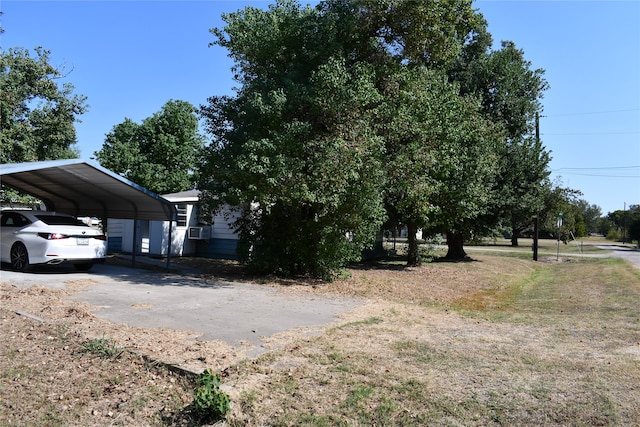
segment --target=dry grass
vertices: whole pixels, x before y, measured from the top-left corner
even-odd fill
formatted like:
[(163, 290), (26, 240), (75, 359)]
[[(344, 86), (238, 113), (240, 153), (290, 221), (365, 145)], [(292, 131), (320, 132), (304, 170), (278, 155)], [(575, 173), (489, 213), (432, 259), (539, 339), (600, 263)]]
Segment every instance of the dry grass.
[[(561, 262), (536, 263), (517, 257), (472, 254), (476, 260), (465, 263), (435, 263), (408, 269), (396, 263), (362, 265), (349, 270), (351, 277), (330, 283), (268, 280), (247, 276), (233, 263), (215, 263), (214, 277), (259, 282), (295, 296), (298, 292), (361, 297), (367, 302), (327, 327), (321, 335), (309, 337), (294, 330), (271, 338), (274, 350), (253, 360), (208, 358), (212, 366), (223, 366), (223, 387), (232, 397), (232, 411), (226, 423), (233, 426), (436, 425), (639, 425), (640, 417), (640, 273), (619, 260), (572, 259)], [(147, 385), (149, 372), (140, 358), (126, 353), (111, 361), (76, 351), (86, 336), (75, 335), (78, 325), (93, 320), (80, 306), (66, 321), (50, 319), (42, 324), (2, 311), (2, 337), (2, 372), (13, 372), (0, 377), (2, 392), (0, 424), (19, 419), (21, 424), (76, 425), (189, 425), (189, 419), (179, 415), (190, 397), (189, 383), (180, 383), (168, 370), (151, 370), (157, 384), (174, 385), (169, 394)], [(127, 402), (143, 395), (146, 403), (135, 407), (107, 405), (114, 384), (127, 393), (118, 398)], [(29, 298), (4, 285), (1, 296), (5, 307), (14, 307)], [(22, 389), (21, 399), (31, 399), (29, 416), (13, 394)], [(36, 409), (40, 403), (56, 416), (51, 420)], [(133, 331), (125, 347), (134, 346), (138, 334)], [(59, 410), (68, 400), (74, 401), (74, 410)], [(48, 369), (42, 359), (60, 361)], [(30, 329), (36, 328), (36, 339), (27, 339)], [(70, 382), (41, 380), (49, 377), (66, 379)], [(100, 323), (92, 323), (95, 334), (100, 332)], [(47, 310), (33, 312), (46, 318)]]
[[(355, 294), (374, 296), (376, 301), (352, 314), (347, 323), (329, 330), (320, 337), (301, 339), (252, 363), (240, 366), (226, 379), (236, 393), (233, 425), (574, 425), (637, 425), (640, 421), (640, 316), (637, 303), (640, 292), (639, 273), (617, 261), (577, 261), (539, 266), (512, 258), (483, 257), (477, 263), (434, 265), (412, 271), (401, 270), (383, 280), (377, 271), (358, 272), (353, 280), (359, 285), (347, 287)], [(429, 286), (434, 276), (439, 278), (437, 287)], [(448, 275), (448, 285), (441, 280)]]
[[(189, 392), (190, 379), (137, 355), (133, 354), (109, 341), (99, 342), (85, 338), (76, 332), (71, 325), (45, 323), (23, 316), (2, 308), (0, 312), (2, 339), (0, 346), (2, 358), (0, 374), (0, 425), (9, 426), (43, 425), (50, 426), (99, 425), (161, 425), (163, 417), (171, 417), (179, 413), (192, 397)], [(104, 351), (99, 351), (100, 346), (104, 346)]]

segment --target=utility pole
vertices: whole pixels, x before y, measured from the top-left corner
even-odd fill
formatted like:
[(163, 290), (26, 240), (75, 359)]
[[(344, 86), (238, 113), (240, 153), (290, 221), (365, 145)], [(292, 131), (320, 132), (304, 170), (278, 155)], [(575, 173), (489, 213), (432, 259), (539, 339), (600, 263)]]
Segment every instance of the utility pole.
[[(533, 248), (533, 260), (538, 262), (538, 244), (539, 230), (538, 232), (539, 226), (539, 215), (536, 215), (534, 219), (534, 225)], [(536, 142), (538, 145), (540, 140), (539, 123), (539, 114), (540, 113), (536, 112), (535, 121), (535, 132)]]
[(624, 245), (626, 242), (626, 202), (624, 202), (624, 206), (622, 220), (622, 239)]

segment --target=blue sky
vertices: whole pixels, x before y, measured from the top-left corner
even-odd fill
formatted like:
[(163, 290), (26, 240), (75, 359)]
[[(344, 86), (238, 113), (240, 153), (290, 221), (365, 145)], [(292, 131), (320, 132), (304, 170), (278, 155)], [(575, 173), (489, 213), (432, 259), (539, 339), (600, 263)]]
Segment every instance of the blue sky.
[[(543, 116), (540, 121), (541, 138), (552, 154), (552, 178), (561, 177), (563, 185), (582, 191), (584, 200), (601, 207), (604, 214), (640, 202), (640, 1), (485, 1), (474, 3), (487, 20), (496, 45), (502, 40), (514, 41), (534, 67), (545, 69), (550, 88), (545, 94)], [(233, 93), (232, 64), (223, 48), (207, 46), (214, 39), (208, 29), (222, 26), (221, 13), (237, 11), (247, 5), (267, 7), (268, 1), (56, 1), (0, 0), (4, 33), (0, 40), (1, 48), (42, 46), (51, 51), (52, 62), (70, 72), (65, 80), (74, 84), (76, 93), (86, 95), (90, 109), (76, 126), (81, 157), (90, 158), (103, 144), (105, 134), (126, 118), (139, 122), (155, 113), (170, 99), (186, 100), (197, 106), (211, 96)]]

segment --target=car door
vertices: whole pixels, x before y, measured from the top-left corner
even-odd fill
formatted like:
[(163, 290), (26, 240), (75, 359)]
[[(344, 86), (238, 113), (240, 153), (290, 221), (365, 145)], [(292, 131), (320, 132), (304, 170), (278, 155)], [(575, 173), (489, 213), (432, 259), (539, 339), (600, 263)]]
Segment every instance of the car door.
[(17, 240), (16, 235), (19, 230), (30, 224), (30, 221), (25, 217), (17, 212), (3, 211), (0, 218), (0, 257), (3, 262), (10, 262), (10, 250), (13, 244)]

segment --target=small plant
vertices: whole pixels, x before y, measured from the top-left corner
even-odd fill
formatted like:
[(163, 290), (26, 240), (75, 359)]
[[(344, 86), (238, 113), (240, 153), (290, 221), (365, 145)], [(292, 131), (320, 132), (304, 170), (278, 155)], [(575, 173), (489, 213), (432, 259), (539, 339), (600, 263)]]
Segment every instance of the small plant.
[(98, 339), (90, 339), (81, 345), (81, 353), (92, 353), (104, 358), (115, 357), (119, 356), (125, 350), (118, 347), (115, 342), (109, 340), (103, 337)]
[(216, 374), (214, 375), (210, 369), (206, 369), (198, 378), (198, 385), (195, 390), (195, 396), (193, 401), (190, 405), (190, 408), (193, 413), (200, 421), (209, 422), (214, 422), (224, 419), (230, 410), (230, 400), (228, 395), (220, 390), (220, 377)]

